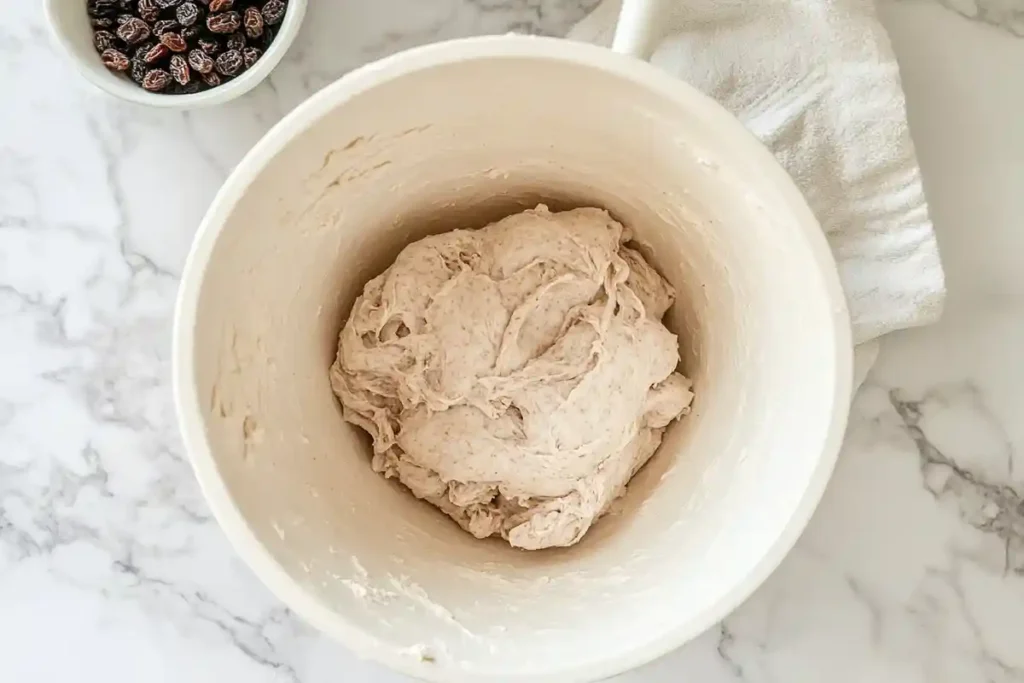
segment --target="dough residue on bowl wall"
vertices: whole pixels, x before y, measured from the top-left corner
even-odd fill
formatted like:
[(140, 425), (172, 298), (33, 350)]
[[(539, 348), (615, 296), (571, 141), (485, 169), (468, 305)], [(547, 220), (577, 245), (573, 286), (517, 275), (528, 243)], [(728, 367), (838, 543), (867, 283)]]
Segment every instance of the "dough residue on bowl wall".
[(588, 207), (554, 214), (542, 205), (476, 230), (458, 230), (426, 238), (406, 247), (391, 267), (366, 285), (341, 332), (330, 380), (348, 419), (373, 436), (373, 470), (397, 478), (415, 495), (435, 505), (479, 539), (498, 534), (516, 548), (535, 549), (575, 544), (623, 491), (628, 481), (655, 453), (667, 425), (690, 410), (690, 381), (675, 371), (679, 361), (677, 338), (660, 322), (675, 298), (671, 287), (630, 244), (631, 233), (603, 210)]

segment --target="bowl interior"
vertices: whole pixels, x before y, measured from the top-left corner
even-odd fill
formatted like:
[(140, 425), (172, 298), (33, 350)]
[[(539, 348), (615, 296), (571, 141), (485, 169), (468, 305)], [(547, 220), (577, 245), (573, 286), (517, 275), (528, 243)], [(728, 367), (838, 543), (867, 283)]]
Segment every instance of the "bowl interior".
[[(831, 469), (848, 393), (848, 332), (836, 277), (813, 219), (789, 180), (735, 122), (710, 102), (640, 63), (568, 43), (506, 38), (471, 42), (462, 54), (438, 49), (355, 74), (270, 135), (219, 197), (189, 264), (180, 323), (185, 436), (215, 511), (244, 520), (247, 528), (232, 528), (259, 573), (283, 594), (303, 595), (318, 626), (412, 673), (440, 681), (472, 675), (573, 680), (583, 672), (609, 674), (636, 657), (650, 657), (709, 626), (750, 592), (794, 541)], [(695, 412), (670, 429), (660, 450), (634, 480), (619, 507), (574, 548), (530, 553), (472, 538), (444, 516), (371, 471), (366, 435), (343, 421), (327, 377), (341, 326), (364, 283), (387, 267), (403, 246), (420, 237), (458, 227), (475, 227), (540, 202), (559, 208), (601, 205), (634, 229), (648, 257), (679, 291), (667, 324), (679, 335), (683, 369), (695, 382)]]

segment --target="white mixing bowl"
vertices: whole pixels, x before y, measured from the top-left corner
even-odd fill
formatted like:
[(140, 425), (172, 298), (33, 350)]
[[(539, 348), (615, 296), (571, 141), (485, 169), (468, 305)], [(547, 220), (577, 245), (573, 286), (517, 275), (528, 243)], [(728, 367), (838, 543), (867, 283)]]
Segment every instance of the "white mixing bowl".
[[(271, 131), (234, 170), (202, 224), (182, 280), (174, 343), (176, 399), (187, 449), (210, 505), (240, 554), (283, 601), (316, 626), (362, 655), (431, 681), (587, 681), (609, 676), (657, 657), (709, 628), (747, 597), (792, 547), (824, 490), (843, 434), (851, 386), (851, 343), (847, 312), (830, 251), (802, 197), (768, 152), (716, 103), (643, 62), (591, 46), (553, 39), (505, 36), (455, 41), (405, 52), (349, 74), (302, 105)], [(327, 377), (341, 326), (363, 285), (387, 266), (404, 245), (427, 234), (480, 225), (542, 201), (556, 208), (597, 204), (634, 228), (650, 259), (680, 293), (667, 324), (679, 334), (684, 372), (695, 380), (695, 411), (669, 430), (661, 450), (631, 484), (618, 512), (604, 519), (574, 548), (530, 553), (471, 537), (442, 514), (371, 471), (366, 435), (343, 421)]]

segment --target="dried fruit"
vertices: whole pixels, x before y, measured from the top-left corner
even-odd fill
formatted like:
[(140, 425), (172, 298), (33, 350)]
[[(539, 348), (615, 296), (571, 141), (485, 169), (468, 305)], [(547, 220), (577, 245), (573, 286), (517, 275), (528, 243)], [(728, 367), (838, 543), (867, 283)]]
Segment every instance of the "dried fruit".
[(146, 73), (142, 85), (147, 90), (153, 92), (158, 92), (164, 89), (171, 83), (172, 79), (171, 75), (167, 71), (160, 69), (152, 69)]
[(198, 42), (199, 48), (204, 51), (207, 55), (214, 56), (220, 52), (223, 48), (221, 44), (216, 40), (199, 38)]
[(134, 47), (134, 51), (131, 55), (132, 60), (143, 60), (148, 51), (154, 47), (157, 43), (151, 40), (140, 44)]
[(262, 44), (264, 51), (268, 48), (273, 41), (277, 34), (277, 31), (274, 27), (266, 26), (264, 32), (262, 40)]
[(188, 55), (188, 63), (194, 70), (202, 74), (208, 73), (214, 69), (214, 63), (212, 58), (201, 49), (192, 49)]
[(263, 34), (264, 26), (264, 22), (262, 14), (256, 7), (248, 7), (244, 10), (243, 17), (243, 25), (245, 30), (245, 34), (251, 39), (259, 38)]
[(242, 69), (244, 62), (242, 54), (237, 50), (228, 50), (217, 57), (215, 61), (215, 67), (217, 72), (224, 76), (234, 76)]
[(142, 56), (142, 61), (147, 64), (151, 65), (165, 58), (170, 52), (169, 48), (162, 43), (157, 43), (152, 45)]
[(168, 32), (160, 36), (160, 42), (168, 47), (172, 51), (177, 53), (184, 52), (188, 47), (187, 43), (178, 33)]
[(156, 21), (153, 25), (152, 31), (155, 36), (160, 36), (168, 32), (177, 30), (179, 28), (179, 24), (174, 20), (167, 19)]
[(147, 21), (152, 23), (159, 19), (160, 9), (154, 0), (138, 0), (137, 9), (138, 16)]
[(201, 89), (201, 82), (197, 80), (193, 80), (180, 88), (180, 94), (193, 94), (199, 92)]
[(132, 60), (130, 70), (130, 78), (141, 86), (148, 71), (147, 65), (141, 60)]
[(211, 87), (219, 86), (222, 82), (219, 76), (216, 71), (211, 71), (207, 73), (200, 74), (202, 81), (207, 85)]
[(183, 86), (189, 84), (191, 77), (189, 66), (185, 58), (182, 55), (176, 54), (171, 57), (169, 65), (169, 70), (172, 77), (176, 82)]
[(95, 46), (104, 65), (113, 72), (123, 74), (149, 91), (171, 95), (199, 92), (219, 85), (255, 65), (275, 38), (288, 6), (288, 0), (86, 0)]
[(117, 39), (112, 32), (104, 30), (99, 30), (94, 33), (93, 40), (95, 48), (99, 53), (117, 46)]
[(240, 15), (236, 12), (232, 11), (219, 14), (212, 15), (208, 17), (206, 23), (208, 30), (214, 33), (223, 34), (228, 34), (233, 33), (238, 30), (241, 25), (241, 20)]
[(254, 47), (247, 47), (242, 51), (245, 69), (251, 68), (258, 60), (262, 55), (262, 51)]
[(241, 51), (246, 45), (246, 41), (244, 35), (240, 33), (234, 33), (227, 37), (226, 46), (228, 50), (236, 50)]
[(147, 39), (152, 34), (149, 25), (141, 19), (133, 17), (118, 27), (116, 34), (121, 40), (130, 45), (134, 45)]
[(192, 26), (199, 18), (200, 14), (200, 10), (194, 2), (185, 2), (177, 8), (176, 13), (177, 21), (183, 26)]
[(108, 48), (102, 52), (101, 59), (106, 67), (115, 71), (122, 72), (127, 71), (130, 67), (130, 62), (127, 56), (122, 52), (114, 48)]
[(273, 25), (277, 24), (282, 20), (286, 10), (286, 4), (281, 0), (270, 0), (263, 6), (262, 13), (266, 24)]
[(90, 17), (107, 17), (115, 14), (118, 10), (118, 5), (117, 0), (90, 0), (87, 4), (87, 12)]

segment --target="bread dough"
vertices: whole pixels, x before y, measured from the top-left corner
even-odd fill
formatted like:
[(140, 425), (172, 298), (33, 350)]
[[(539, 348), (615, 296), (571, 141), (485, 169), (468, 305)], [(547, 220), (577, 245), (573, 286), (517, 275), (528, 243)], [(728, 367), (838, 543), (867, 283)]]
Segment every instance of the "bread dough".
[(590, 207), (554, 214), (542, 205), (476, 230), (459, 230), (425, 238), (405, 248), (391, 267), (366, 285), (340, 335), (338, 355), (329, 375), (347, 419), (373, 436), (373, 470), (397, 478), (416, 496), (434, 504), (479, 539), (499, 534), (515, 547), (533, 549), (575, 544), (623, 491), (628, 481), (656, 451), (668, 423), (689, 411), (691, 383), (675, 370), (679, 360), (677, 338), (660, 322), (675, 297), (670, 285), (628, 244), (631, 234), (605, 211)]

